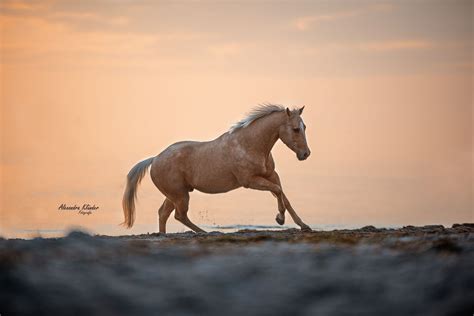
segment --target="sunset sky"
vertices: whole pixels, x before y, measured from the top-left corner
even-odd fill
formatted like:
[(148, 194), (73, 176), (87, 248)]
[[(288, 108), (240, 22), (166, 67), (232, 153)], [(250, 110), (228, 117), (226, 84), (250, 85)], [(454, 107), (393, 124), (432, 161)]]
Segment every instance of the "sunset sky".
[[(473, 222), (473, 1), (230, 1), (226, 2), (208, 1), (2, 1), (0, 5), (1, 199), (0, 235), (12, 236), (61, 231), (72, 226), (81, 226), (101, 234), (156, 232), (157, 210), (164, 198), (147, 176), (140, 187), (136, 226), (130, 232), (117, 225), (123, 220), (121, 201), (127, 173), (137, 161), (157, 154), (171, 143), (182, 140), (210, 140), (220, 135), (257, 103), (272, 102), (291, 106), (306, 106), (303, 116), (312, 157), (301, 163), (281, 142), (274, 148), (274, 157), (286, 192), (295, 209), (306, 222), (315, 227), (330, 225), (348, 227), (369, 225), (392, 226)], [(239, 224), (273, 225), (277, 209), (276, 200), (268, 193), (241, 189), (224, 195), (207, 195), (196, 192), (191, 195), (190, 218), (200, 226)], [(56, 210), (61, 203), (81, 205), (87, 203), (99, 206), (99, 210), (88, 216)], [(185, 227), (171, 218), (168, 231), (183, 231)]]

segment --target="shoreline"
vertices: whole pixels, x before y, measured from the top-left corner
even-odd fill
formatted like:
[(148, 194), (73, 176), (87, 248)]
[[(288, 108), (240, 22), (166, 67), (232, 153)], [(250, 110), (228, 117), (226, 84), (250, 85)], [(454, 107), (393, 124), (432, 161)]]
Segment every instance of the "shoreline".
[[(381, 232), (409, 231), (414, 232), (417, 230), (427, 232), (431, 230), (444, 230), (448, 233), (458, 227), (472, 227), (474, 223), (455, 223), (450, 226), (446, 226), (441, 224), (429, 224), (421, 226), (411, 225), (402, 225), (382, 226), (370, 225), (360, 226), (356, 225), (352, 226), (335, 225), (331, 224), (325, 225), (309, 225), (312, 229), (311, 233), (348, 232), (376, 231)], [(0, 235), (0, 240), (20, 240), (47, 239), (53, 239), (64, 238), (73, 232), (80, 232), (94, 237), (111, 238), (135, 237), (139, 238), (145, 236), (163, 236), (163, 234), (156, 232), (152, 232), (129, 234), (110, 234), (112, 235), (98, 233), (97, 230), (89, 230), (88, 228), (79, 226), (72, 226), (65, 229), (49, 229), (39, 230), (29, 229), (17, 230), (23, 234), (11, 236)], [(233, 225), (201, 225), (206, 230), (206, 234), (233, 234), (246, 231), (267, 232), (271, 232), (300, 231), (299, 227), (293, 225), (289, 226), (285, 225), (281, 226), (277, 225), (249, 224), (237, 224)], [(166, 233), (168, 237), (192, 233), (198, 236), (202, 234), (197, 234), (189, 229), (185, 231)]]

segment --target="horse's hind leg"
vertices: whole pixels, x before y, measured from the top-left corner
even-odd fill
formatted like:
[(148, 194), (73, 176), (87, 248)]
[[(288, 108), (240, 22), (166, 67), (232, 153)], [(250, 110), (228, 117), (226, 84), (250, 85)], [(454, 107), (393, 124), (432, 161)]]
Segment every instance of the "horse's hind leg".
[(162, 205), (158, 211), (159, 221), (159, 232), (162, 233), (166, 233), (166, 223), (171, 213), (174, 209), (174, 205), (169, 199), (165, 199), (165, 200)]
[(175, 219), (179, 221), (183, 224), (191, 229), (196, 232), (199, 232), (204, 233), (206, 232), (193, 223), (191, 221), (188, 217), (187, 214), (189, 207), (189, 192), (184, 192), (186, 193), (180, 196), (174, 201), (176, 208), (175, 215)]

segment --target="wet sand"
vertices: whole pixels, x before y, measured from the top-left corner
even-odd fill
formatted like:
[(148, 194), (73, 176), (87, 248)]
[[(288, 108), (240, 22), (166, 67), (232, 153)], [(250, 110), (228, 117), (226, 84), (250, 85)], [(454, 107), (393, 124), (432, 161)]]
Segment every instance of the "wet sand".
[(474, 224), (462, 224), (447, 228), (435, 225), (420, 227), (409, 226), (399, 229), (381, 229), (370, 226), (355, 230), (340, 230), (304, 233), (295, 229), (276, 231), (241, 230), (235, 233), (212, 232), (207, 234), (182, 233), (170, 234), (151, 234), (115, 237), (90, 235), (76, 231), (63, 238), (22, 240), (18, 239), (0, 239), (0, 315), (279, 315), (471, 315), (474, 311)]

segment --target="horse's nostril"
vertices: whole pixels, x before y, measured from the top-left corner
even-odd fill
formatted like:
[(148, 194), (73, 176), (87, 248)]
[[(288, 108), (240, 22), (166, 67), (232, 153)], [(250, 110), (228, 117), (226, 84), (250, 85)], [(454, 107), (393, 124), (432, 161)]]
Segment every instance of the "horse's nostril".
[(307, 158), (309, 155), (309, 153), (307, 152), (304, 153), (304, 158)]

